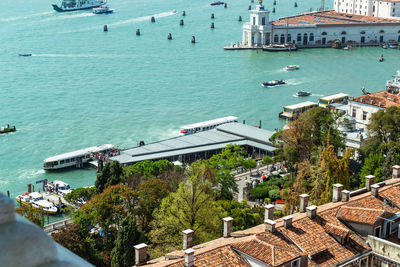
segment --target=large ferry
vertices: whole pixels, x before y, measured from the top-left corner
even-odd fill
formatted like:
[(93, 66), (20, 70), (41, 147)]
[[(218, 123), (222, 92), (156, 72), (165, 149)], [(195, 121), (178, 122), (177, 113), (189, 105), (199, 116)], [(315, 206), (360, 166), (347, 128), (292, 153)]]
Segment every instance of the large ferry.
[(79, 10), (90, 9), (94, 8), (99, 7), (102, 5), (106, 4), (106, 0), (63, 0), (61, 4), (61, 6), (59, 6), (55, 4), (52, 5), (55, 11), (60, 12), (74, 11)]
[(44, 161), (43, 169), (48, 170), (52, 170), (64, 168), (71, 167), (75, 166), (79, 168), (89, 161), (93, 159), (95, 153), (107, 153), (115, 147), (111, 144), (106, 144), (104, 145), (91, 147), (62, 154), (47, 158)]
[(234, 116), (227, 116), (229, 117), (225, 117), (213, 120), (187, 125), (181, 127), (180, 135), (187, 135), (202, 131), (210, 130), (214, 128), (219, 125), (227, 123), (236, 122), (238, 118)]

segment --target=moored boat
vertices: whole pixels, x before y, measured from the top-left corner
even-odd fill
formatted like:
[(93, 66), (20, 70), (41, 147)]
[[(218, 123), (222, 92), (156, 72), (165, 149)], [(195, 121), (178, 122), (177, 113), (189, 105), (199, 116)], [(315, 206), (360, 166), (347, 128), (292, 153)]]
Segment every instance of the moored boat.
[(294, 95), (298, 97), (303, 97), (311, 95), (311, 92), (307, 92), (307, 91), (302, 90), (298, 92)]
[(64, 12), (89, 9), (99, 7), (107, 2), (104, 0), (77, 0), (63, 0), (61, 4), (61, 6), (55, 5), (57, 4), (52, 4), (54, 10), (58, 12)]
[(237, 122), (238, 117), (232, 116), (229, 116), (212, 120), (182, 126), (181, 128), (180, 135), (188, 135), (203, 131), (214, 129), (216, 127), (223, 124), (228, 123)]
[(9, 133), (11, 132), (15, 132), (16, 131), (16, 127), (15, 126), (9, 127), (11, 126), (7, 124), (6, 126), (0, 127), (0, 134)]
[(294, 44), (284, 43), (286, 44), (278, 44), (264, 45), (262, 49), (264, 50), (262, 51), (276, 52), (278, 52), (283, 51), (281, 52), (288, 51), (295, 51), (297, 50), (297, 46)]
[(299, 66), (297, 65), (287, 65), (284, 69), (285, 71), (298, 70), (299, 68)]
[(30, 206), (35, 209), (42, 211), (43, 213), (50, 214), (55, 214), (58, 212), (58, 208), (52, 203), (48, 201), (43, 199), (43, 197), (40, 193), (36, 192), (31, 193), (26, 192), (16, 197), (17, 202), (21, 204), (21, 205)]
[(53, 193), (53, 192), (63, 197), (69, 193), (73, 191), (72, 190), (70, 187), (70, 185), (64, 182), (59, 180), (55, 180), (55, 181), (47, 183), (45, 187), (45, 191), (46, 190)]
[(222, 5), (225, 3), (221, 1), (216, 1), (210, 4), (212, 6), (218, 5)]
[(74, 166), (80, 168), (89, 161), (93, 159), (96, 153), (107, 153), (115, 148), (112, 144), (106, 144), (104, 145), (91, 147), (62, 154), (51, 157), (44, 160), (43, 168), (46, 170), (52, 170), (65, 168)]
[(93, 12), (91, 13), (96, 14), (108, 14), (113, 12), (114, 10), (109, 8), (107, 5), (101, 5), (101, 6), (97, 8), (93, 8)]
[(286, 84), (287, 83), (283, 80), (272, 80), (274, 81), (263, 82), (261, 85), (261, 86), (266, 87), (270, 87), (280, 85)]

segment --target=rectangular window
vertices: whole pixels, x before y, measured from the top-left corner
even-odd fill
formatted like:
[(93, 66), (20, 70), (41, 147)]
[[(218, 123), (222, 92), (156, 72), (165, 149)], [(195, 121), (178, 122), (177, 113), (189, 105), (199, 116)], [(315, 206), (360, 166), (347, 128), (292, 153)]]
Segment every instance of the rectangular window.
[(60, 164), (64, 164), (64, 160), (62, 160), (61, 159)]
[(367, 118), (367, 112), (365, 111), (363, 111), (363, 120), (366, 120)]
[(352, 117), (356, 117), (356, 113), (357, 113), (355, 108), (353, 108), (352, 115)]
[(296, 259), (298, 260), (292, 261), (291, 267), (299, 267), (300, 265), (300, 259)]
[(374, 234), (376, 237), (380, 237), (381, 235), (381, 226), (379, 226), (375, 228), (375, 230)]
[(262, 25), (265, 25), (265, 17), (263, 17), (262, 20)]

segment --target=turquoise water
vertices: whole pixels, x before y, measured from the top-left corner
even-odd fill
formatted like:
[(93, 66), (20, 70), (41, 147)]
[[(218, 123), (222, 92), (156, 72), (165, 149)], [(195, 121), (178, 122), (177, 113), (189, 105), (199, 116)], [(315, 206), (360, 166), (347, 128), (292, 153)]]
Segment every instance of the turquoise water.
[[(180, 125), (231, 115), (235, 115), (251, 124), (256, 124), (262, 119), (263, 128), (272, 129), (283, 126), (277, 117), (283, 106), (307, 100), (317, 100), (319, 96), (341, 92), (358, 96), (363, 85), (370, 91), (383, 89), (384, 84), (399, 67), (399, 51), (376, 48), (365, 48), (348, 51), (329, 49), (302, 50), (291, 54), (271, 53), (252, 51), (224, 51), (222, 46), (241, 41), (242, 25), (238, 20), (239, 14), (247, 22), (249, 1), (229, 0), (227, 10), (221, 6), (211, 7), (208, 1), (155, 0), (147, 1), (110, 0), (109, 4), (116, 12), (110, 15), (92, 15), (88, 10), (60, 14), (51, 10), (52, 0), (2, 0), (0, 4), (3, 13), (0, 19), (0, 125), (9, 123), (17, 127), (17, 133), (0, 136), (0, 192), (10, 190), (12, 198), (26, 190), (26, 185), (40, 179), (61, 179), (75, 187), (93, 185), (96, 172), (91, 169), (46, 173), (42, 169), (42, 159), (53, 155), (98, 144), (111, 143), (123, 148), (134, 146), (141, 140), (148, 142), (176, 136)], [(297, 9), (293, 7), (293, 1), (277, 0), (275, 18), (319, 7), (319, 0), (299, 0)], [(262, 88), (259, 83), (273, 79), (287, 79), (288, 85), (272, 88)], [(293, 94), (301, 89), (312, 91), (313, 95), (307, 98), (294, 98)], [(301, 65), (300, 71), (285, 72), (281, 69), (288, 64)], [(379, 64), (376, 59), (383, 52), (387, 61)], [(33, 53), (33, 57), (19, 57), (17, 53)], [(103, 32), (103, 24), (108, 24), (109, 32)], [(156, 16), (156, 23), (150, 23), (150, 16)], [(134, 35), (137, 28), (141, 30), (142, 36)], [(272, 10), (272, 0), (264, 4)], [(186, 24), (182, 27), (178, 24), (182, 17)], [(173, 40), (167, 40), (168, 32), (172, 32)], [(216, 28), (212, 31), (209, 26), (213, 20)], [(198, 42), (191, 45), (192, 34)], [(181, 16), (182, 9), (186, 11), (186, 17)], [(211, 12), (215, 14), (215, 20), (210, 19)], [(175, 8), (179, 13), (173, 14)]]

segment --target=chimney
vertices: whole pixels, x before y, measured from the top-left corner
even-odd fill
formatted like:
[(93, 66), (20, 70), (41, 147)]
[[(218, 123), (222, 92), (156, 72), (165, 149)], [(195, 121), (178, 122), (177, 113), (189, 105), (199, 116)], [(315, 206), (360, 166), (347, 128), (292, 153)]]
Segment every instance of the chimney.
[(399, 165), (395, 165), (391, 168), (393, 169), (392, 176), (392, 178), (400, 178), (400, 167)]
[(187, 249), (191, 248), (192, 246), (193, 235), (194, 231), (190, 229), (189, 229), (182, 231), (183, 233), (183, 248), (184, 250)]
[(268, 219), (264, 221), (265, 226), (266, 230), (267, 230), (272, 233), (275, 232), (275, 226), (276, 222), (272, 220)]
[(371, 192), (373, 196), (378, 197), (379, 193), (379, 187), (381, 187), (377, 184), (373, 184), (371, 187)]
[(225, 217), (224, 219), (223, 217), (223, 222), (224, 226), (223, 231), (223, 237), (226, 238), (231, 236), (232, 230), (233, 218), (229, 217)]
[(317, 206), (313, 205), (311, 206), (310, 206), (306, 208), (307, 212), (307, 217), (311, 218), (309, 219), (314, 219), (316, 217), (317, 213)]
[(308, 206), (309, 196), (308, 194), (301, 194), (300, 197), (300, 212), (306, 212), (306, 207)]
[(187, 267), (194, 267), (194, 250), (191, 248), (184, 250), (184, 266)]
[(346, 190), (343, 190), (342, 193), (342, 202), (346, 202), (350, 200), (350, 191)]
[(135, 262), (136, 266), (144, 265), (146, 263), (147, 259), (147, 245), (143, 243), (140, 244), (135, 246), (134, 245), (135, 253)]
[(365, 186), (367, 190), (367, 191), (371, 191), (371, 186), (374, 182), (375, 176), (371, 175), (369, 175), (365, 177)]
[(274, 218), (274, 213), (273, 215), (274, 209), (274, 205), (270, 204), (266, 204), (264, 208), (265, 208), (265, 220), (273, 220)]
[(291, 227), (292, 226), (292, 222), (293, 216), (291, 215), (289, 215), (283, 218), (284, 222), (284, 227), (287, 229)]
[(341, 184), (334, 184), (333, 187), (333, 200), (331, 201), (336, 202), (337, 202), (341, 200), (341, 195), (342, 197), (341, 191), (342, 193), (343, 185)]

